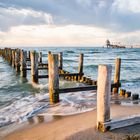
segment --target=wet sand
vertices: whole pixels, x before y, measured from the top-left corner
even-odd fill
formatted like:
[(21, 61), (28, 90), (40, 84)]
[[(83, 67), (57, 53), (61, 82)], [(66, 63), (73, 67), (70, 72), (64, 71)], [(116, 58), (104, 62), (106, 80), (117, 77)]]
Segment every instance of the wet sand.
[[(125, 136), (130, 133), (134, 133), (138, 134), (140, 131), (140, 125), (136, 125), (119, 129), (114, 130), (106, 133), (101, 133), (96, 131), (96, 110), (88, 112), (85, 113), (69, 116), (58, 119), (51, 122), (39, 124), (31, 128), (25, 128), (19, 131), (16, 131), (3, 138), (2, 140), (65, 140), (63, 139), (72, 140), (92, 140), (97, 139), (102, 140), (115, 139), (119, 139)], [(112, 105), (111, 108), (111, 118), (116, 119), (118, 118), (127, 116), (140, 114), (140, 106), (128, 106)]]

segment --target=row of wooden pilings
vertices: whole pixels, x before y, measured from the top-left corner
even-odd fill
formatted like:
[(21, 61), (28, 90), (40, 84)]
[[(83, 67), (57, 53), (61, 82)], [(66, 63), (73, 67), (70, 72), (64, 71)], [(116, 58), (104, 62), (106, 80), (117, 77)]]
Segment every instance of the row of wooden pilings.
[[(63, 93), (80, 91), (93, 90), (97, 90), (97, 125), (98, 129), (102, 130), (106, 130), (108, 128), (104, 128), (104, 122), (106, 122), (110, 120), (110, 101), (111, 89), (115, 95), (115, 93), (117, 93), (120, 86), (120, 75), (121, 59), (117, 58), (116, 61), (115, 71), (114, 78), (114, 84), (111, 84), (111, 82), (112, 66), (108, 65), (99, 65), (98, 72), (98, 87), (96, 84), (97, 82), (87, 82), (88, 86), (69, 88), (59, 89), (59, 77), (61, 76), (69, 80), (69, 78), (73, 80), (76, 79), (76, 81), (80, 81), (84, 82), (83, 77), (84, 77), (83, 70), (83, 54), (80, 54), (80, 58), (78, 72), (73, 74), (63, 70), (63, 62), (62, 53), (58, 54), (52, 54), (50, 51), (48, 54), (48, 64), (43, 64), (42, 61), (42, 53), (40, 53), (40, 56), (36, 51), (30, 52), (28, 54), (28, 58), (27, 55), (27, 51), (16, 49), (4, 48), (6, 49), (0, 49), (0, 56), (4, 56), (2, 57), (9, 62), (13, 67), (15, 67), (17, 72), (21, 72), (21, 77), (26, 77), (27, 75), (27, 70), (31, 70), (31, 74), (32, 80), (34, 83), (38, 83), (38, 78), (49, 78), (49, 87), (50, 103), (58, 103), (59, 101), (59, 93)], [(43, 69), (48, 69), (48, 75), (42, 76), (38, 75), (38, 68)], [(31, 68), (27, 68), (26, 62), (31, 60)]]

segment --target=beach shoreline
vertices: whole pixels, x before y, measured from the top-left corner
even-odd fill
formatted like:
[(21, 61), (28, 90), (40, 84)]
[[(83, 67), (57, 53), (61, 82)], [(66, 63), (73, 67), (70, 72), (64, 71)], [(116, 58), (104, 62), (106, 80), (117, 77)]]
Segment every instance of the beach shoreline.
[[(60, 117), (59, 119), (54, 120), (47, 123), (42, 123), (29, 128), (24, 128), (21, 130), (16, 131), (2, 138), (2, 140), (28, 140), (62, 140), (64, 139), (73, 140), (71, 139), (76, 140), (76, 138), (79, 138), (79, 140), (83, 137), (83, 139), (86, 137), (90, 137), (90, 139), (94, 137), (99, 137), (97, 138), (102, 139), (103, 137), (106, 139), (110, 137), (111, 138), (119, 138), (127, 135), (128, 134), (138, 134), (139, 131), (140, 133), (140, 125), (136, 125), (110, 131), (106, 133), (101, 133), (97, 131), (96, 130), (96, 110), (94, 110), (92, 111), (87, 112), (80, 114), (72, 115), (64, 117)], [(139, 106), (128, 106), (114, 105), (115, 104), (111, 105), (111, 116), (114, 120), (115, 119), (132, 115), (136, 115), (139, 114)]]

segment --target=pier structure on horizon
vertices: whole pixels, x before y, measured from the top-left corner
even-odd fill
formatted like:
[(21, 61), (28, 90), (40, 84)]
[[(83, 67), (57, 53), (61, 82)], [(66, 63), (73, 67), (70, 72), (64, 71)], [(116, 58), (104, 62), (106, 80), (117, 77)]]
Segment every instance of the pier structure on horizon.
[(121, 43), (114, 43), (116, 44), (111, 43), (107, 38), (106, 43), (106, 47), (109, 48), (126, 48), (126, 46), (124, 45), (119, 44)]

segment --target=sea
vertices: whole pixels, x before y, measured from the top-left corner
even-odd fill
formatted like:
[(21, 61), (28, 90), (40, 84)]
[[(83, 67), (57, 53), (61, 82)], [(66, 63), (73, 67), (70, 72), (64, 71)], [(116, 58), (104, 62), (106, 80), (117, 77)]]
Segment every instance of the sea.
[[(29, 70), (26, 79), (21, 77), (20, 74), (16, 73), (15, 69), (10, 66), (1, 56), (0, 59), (0, 127), (9, 126), (7, 125), (15, 124), (17, 125), (24, 122), (28, 121), (32, 118), (38, 116), (45, 116), (46, 118), (52, 116), (63, 116), (81, 113), (92, 110), (96, 108), (96, 91), (85, 91), (65, 93), (60, 95), (60, 103), (52, 106), (49, 102), (48, 83), (48, 79), (40, 79), (38, 84), (31, 84), (31, 75)], [(85, 75), (97, 81), (98, 73), (98, 65), (103, 64), (108, 64), (112, 65), (112, 81), (113, 83), (113, 78), (115, 66), (115, 59), (120, 57), (122, 61), (121, 64), (121, 76), (120, 76), (122, 87), (120, 87), (130, 91), (134, 94), (136, 93), (140, 95), (140, 49), (138, 48), (115, 49), (99, 47), (35, 47), (37, 48), (29, 47), (21, 48), (28, 51), (31, 50), (41, 51), (43, 55), (43, 63), (48, 63), (47, 55), (48, 57), (48, 51), (55, 53), (63, 52), (63, 69), (68, 71), (74, 73), (78, 72), (79, 54), (82, 53), (84, 54), (84, 68), (83, 70)], [(84, 84), (72, 81), (67, 81), (63, 79), (60, 79), (60, 88), (69, 87), (74, 87), (85, 86)], [(48, 74), (48, 70), (39, 70), (39, 74)]]

